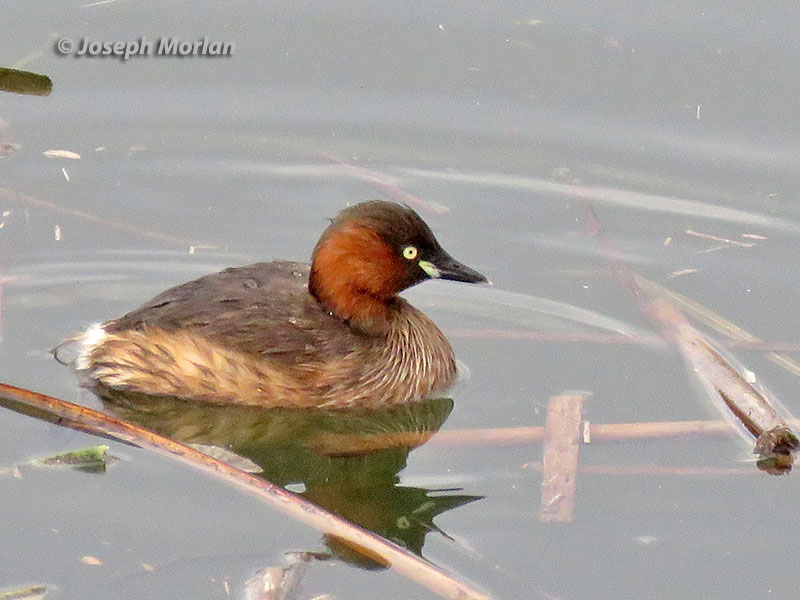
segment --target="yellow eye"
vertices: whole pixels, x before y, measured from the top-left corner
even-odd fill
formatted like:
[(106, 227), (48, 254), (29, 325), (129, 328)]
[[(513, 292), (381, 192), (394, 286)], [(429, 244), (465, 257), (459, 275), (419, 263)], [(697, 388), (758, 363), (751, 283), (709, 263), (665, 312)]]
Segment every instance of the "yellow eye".
[(403, 250), (403, 257), (409, 260), (414, 260), (418, 255), (418, 249), (414, 246), (406, 246)]

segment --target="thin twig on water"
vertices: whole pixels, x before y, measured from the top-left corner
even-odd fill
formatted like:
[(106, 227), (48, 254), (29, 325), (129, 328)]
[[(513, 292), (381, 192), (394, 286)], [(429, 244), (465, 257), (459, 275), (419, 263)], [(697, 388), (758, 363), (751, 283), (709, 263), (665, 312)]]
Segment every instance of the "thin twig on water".
[(743, 242), (729, 239), (702, 232), (698, 232), (687, 228), (685, 234), (707, 240), (715, 241), (735, 246), (747, 248), (752, 248), (756, 244), (751, 242)]
[(448, 207), (438, 203), (424, 200), (405, 191), (385, 176), (362, 167), (350, 164), (335, 156), (325, 153), (324, 158), (336, 164), (348, 175), (356, 179), (369, 183), (395, 201), (405, 203), (424, 211), (436, 214), (442, 214), (449, 211)]
[(197, 246), (203, 244), (197, 240), (192, 240), (156, 231), (144, 229), (129, 224), (116, 221), (88, 213), (67, 208), (52, 202), (31, 196), (18, 193), (8, 188), (0, 188), (0, 198), (10, 201), (48, 210), (55, 213), (62, 214), (87, 222), (103, 226), (113, 230), (134, 234), (141, 237), (167, 243), (174, 246), (184, 247)]

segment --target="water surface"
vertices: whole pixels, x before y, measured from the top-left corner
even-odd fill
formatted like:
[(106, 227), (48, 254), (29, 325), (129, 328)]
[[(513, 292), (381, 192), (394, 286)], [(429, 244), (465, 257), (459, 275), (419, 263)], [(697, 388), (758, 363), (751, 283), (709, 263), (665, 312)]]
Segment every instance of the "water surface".
[[(110, 3), (6, 4), (3, 64), (50, 75), (55, 85), (51, 97), (1, 96), (2, 135), (20, 148), (0, 161), (0, 271), (2, 278), (0, 380), (94, 407), (102, 404), (47, 353), (56, 342), (89, 324), (122, 314), (166, 287), (229, 265), (280, 258), (305, 260), (329, 217), (349, 203), (402, 191), (449, 210), (417, 206), (449, 252), (493, 279), (493, 289), (429, 282), (406, 295), (443, 326), (469, 374), (454, 391), (443, 429), (542, 425), (548, 399), (570, 389), (591, 392), (584, 416), (597, 423), (717, 418), (677, 355), (662, 347), (569, 341), (568, 335), (654, 332), (616, 280), (607, 276), (604, 256), (589, 229), (588, 203), (631, 269), (691, 298), (767, 341), (798, 340), (799, 156), (797, 5), (578, 3), (304, 3), (268, 7), (245, 1), (221, 6), (120, 0)], [(582, 466), (637, 467), (636, 474), (580, 474), (573, 524), (539, 522), (541, 448), (537, 445), (454, 448), (430, 443), (405, 454), (322, 467), (298, 456), (269, 464), (273, 477), (290, 486), (333, 472), (339, 483), (310, 489), (317, 500), (390, 536), (430, 497), (445, 497), (405, 542), (432, 561), (501, 598), (553, 597), (564, 598), (793, 598), (797, 587), (797, 478), (765, 476), (754, 467), (746, 442), (732, 440), (654, 441), (581, 446)], [(113, 443), (110, 452), (122, 458), (103, 475), (21, 468), (22, 479), (4, 478), (0, 587), (39, 582), (57, 586), (62, 598), (225, 598), (262, 567), (282, 564), (285, 551), (330, 549), (319, 534), (285, 519), (251, 499), (167, 460)], [(51, 50), (57, 38), (127, 40), (145, 35), (230, 40), (236, 44), (232, 57), (74, 58)], [(342, 555), (308, 569), (301, 598), (330, 593), (339, 598), (423, 598), (430, 594), (388, 571), (368, 569)], [(95, 439), (4, 410), (0, 455), (3, 465), (94, 443)], [(796, 378), (751, 350), (734, 355), (797, 415)], [(486, 329), (554, 334), (543, 342), (473, 334)], [(706, 468), (707, 474), (662, 474), (657, 467)], [(49, 149), (72, 149), (81, 160), (45, 158)], [(695, 237), (687, 229), (754, 245), (747, 247)]]

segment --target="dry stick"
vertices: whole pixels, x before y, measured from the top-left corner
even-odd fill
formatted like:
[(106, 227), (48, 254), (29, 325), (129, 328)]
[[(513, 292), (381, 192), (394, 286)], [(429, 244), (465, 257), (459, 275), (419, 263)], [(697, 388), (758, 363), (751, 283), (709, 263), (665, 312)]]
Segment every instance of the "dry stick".
[(591, 424), (588, 429), (591, 442), (614, 442), (636, 440), (671, 439), (677, 439), (691, 437), (713, 437), (730, 438), (738, 435), (735, 429), (728, 421), (683, 421), (681, 422), (656, 422), (634, 423), (600, 424)]
[(9, 201), (22, 203), (26, 205), (49, 210), (56, 213), (62, 214), (91, 223), (105, 226), (113, 230), (121, 231), (134, 234), (142, 237), (168, 243), (174, 246), (184, 247), (201, 244), (200, 242), (151, 230), (142, 229), (132, 225), (111, 220), (88, 213), (67, 208), (46, 200), (18, 193), (8, 188), (0, 187), (0, 197)]
[(574, 394), (551, 397), (548, 403), (543, 452), (542, 487), (539, 520), (543, 522), (573, 522), (576, 492), (579, 448), (582, 437), (582, 410), (586, 395)]
[(492, 600), (489, 596), (470, 587), (405, 549), (347, 521), (260, 477), (253, 476), (203, 453), (141, 428), (91, 409), (31, 391), (0, 383), (0, 402), (10, 408), (17, 404), (50, 417), (57, 424), (113, 439), (157, 452), (217, 478), (242, 490), (286, 514), (328, 535), (338, 538), (351, 548), (381, 563), (444, 598), (456, 600)]
[[(664, 287), (653, 281), (634, 273), (634, 279), (639, 287), (649, 291), (651, 295), (666, 297), (684, 313), (733, 339), (729, 344), (731, 345), (739, 343), (745, 344), (750, 343), (757, 345), (764, 342), (749, 332), (724, 318), (708, 308), (679, 293)], [(795, 375), (800, 376), (800, 363), (780, 352), (793, 351), (790, 346), (786, 350), (779, 348), (773, 349), (769, 347), (765, 350), (774, 350), (768, 354), (767, 358)]]
[[(383, 449), (415, 447), (425, 443), (427, 447), (496, 447), (526, 445), (542, 442), (545, 437), (545, 427), (540, 426), (457, 430), (440, 430), (428, 441), (431, 432), (395, 432), (367, 435), (330, 433), (316, 437), (311, 448), (319, 454), (332, 455), (367, 453)], [(591, 443), (699, 437), (731, 438), (738, 434), (728, 421), (683, 421), (679, 422), (649, 422), (605, 424), (586, 424), (584, 433)], [(800, 420), (789, 421), (795, 427), (800, 427)]]
[(707, 339), (685, 319), (682, 314), (663, 299), (653, 299), (648, 304), (648, 313), (655, 322), (661, 324), (667, 335), (671, 337), (688, 364), (692, 365), (697, 375), (708, 388), (716, 393), (734, 415), (756, 439), (755, 451), (764, 458), (775, 454), (786, 455), (800, 446), (800, 442), (788, 423), (776, 410), (765, 396), (758, 391), (716, 351)]
[(789, 454), (800, 446), (800, 441), (783, 417), (778, 414), (772, 403), (743, 378), (713, 347), (711, 343), (676, 309), (665, 300), (650, 294), (645, 295), (638, 285), (631, 271), (611, 242), (602, 234), (597, 217), (590, 203), (585, 202), (591, 218), (590, 225), (617, 279), (629, 293), (640, 312), (660, 329), (679, 351), (707, 388), (717, 396), (732, 413), (756, 439), (754, 451), (763, 458), (776, 461), (764, 464), (764, 469), (774, 474), (790, 470), (793, 457)]
[[(589, 475), (676, 475), (751, 475), (758, 474), (758, 471), (748, 467), (687, 466), (651, 465), (582, 465), (577, 468), (577, 473)], [(542, 471), (544, 466), (540, 463), (526, 463), (524, 467)]]
[[(734, 349), (749, 350), (767, 353), (767, 357), (771, 360), (775, 357), (784, 358), (792, 361), (794, 366), (789, 370), (795, 374), (800, 375), (799, 365), (792, 359), (776, 353), (793, 352), (800, 352), (800, 343), (796, 342), (768, 341), (754, 340), (755, 341), (732, 339), (719, 342), (725, 347)], [(773, 361), (779, 364), (783, 364), (779, 361)]]

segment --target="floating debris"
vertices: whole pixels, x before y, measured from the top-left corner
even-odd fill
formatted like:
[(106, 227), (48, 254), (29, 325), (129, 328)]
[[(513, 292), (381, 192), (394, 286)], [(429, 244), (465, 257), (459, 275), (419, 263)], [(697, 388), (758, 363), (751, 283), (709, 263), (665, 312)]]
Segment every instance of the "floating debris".
[[(792, 429), (787, 418), (780, 414), (773, 399), (756, 389), (714, 346), (711, 340), (690, 324), (684, 315), (661, 295), (646, 294), (636, 281), (636, 277), (620, 257), (619, 252), (603, 233), (592, 205), (586, 202), (590, 217), (590, 230), (595, 233), (611, 269), (620, 285), (626, 289), (642, 314), (662, 331), (664, 338), (673, 344), (718, 406), (723, 406), (725, 415), (732, 415), (740, 426), (755, 438), (754, 453), (759, 456), (758, 468), (771, 474), (782, 474), (790, 471), (796, 454), (800, 448), (800, 439)], [(705, 238), (710, 235), (686, 230), (687, 234)], [(729, 241), (736, 245), (745, 244), (711, 236), (719, 241)]]
[(198, 245), (190, 245), (188, 253), (191, 254), (195, 254), (197, 250), (214, 250), (218, 248), (218, 246), (205, 244)]
[(75, 152), (68, 150), (48, 150), (41, 153), (46, 157), (51, 158), (64, 158), (73, 160), (77, 160), (81, 159), (81, 155)]
[(777, 410), (770, 398), (756, 389), (751, 381), (755, 376), (744, 370), (745, 376), (738, 370), (715, 349), (711, 341), (690, 324), (680, 312), (663, 299), (653, 299), (647, 305), (647, 316), (662, 327), (666, 336), (671, 339), (688, 364), (712, 397), (720, 400), (741, 425), (755, 438), (754, 453), (759, 456), (758, 467), (772, 474), (782, 474), (791, 470), (795, 452), (800, 448), (800, 441), (788, 422)]
[(579, 446), (585, 432), (581, 422), (583, 405), (586, 398), (584, 394), (565, 395), (551, 397), (548, 404), (544, 438), (541, 501), (538, 519), (542, 522), (573, 522), (575, 505)]
[(105, 445), (96, 446), (79, 449), (42, 458), (34, 459), (30, 461), (31, 465), (54, 467), (64, 466), (88, 472), (101, 472), (105, 471), (106, 465), (111, 460), (115, 460), (107, 452), (109, 447)]
[(29, 95), (48, 96), (52, 90), (52, 80), (47, 76), (27, 71), (5, 68), (0, 68), (0, 91), (4, 91), (21, 94)]
[(309, 563), (313, 560), (327, 560), (329, 555), (313, 552), (289, 552), (284, 555), (289, 565), (283, 568), (274, 566), (267, 567), (258, 571), (253, 577), (245, 582), (245, 589), (244, 596), (245, 600), (293, 600), (297, 598), (300, 583), (307, 570)]
[(54, 590), (53, 587), (45, 585), (36, 584), (16, 589), (4, 591), (0, 591), (0, 600), (42, 600), (47, 596), (49, 592)]
[(698, 273), (698, 268), (691, 268), (672, 272), (668, 277), (671, 279), (679, 277), (684, 275)]
[(79, 8), (85, 8), (103, 5), (111, 3), (117, 0), (99, 0), (99, 1), (81, 5), (80, 4)]
[(248, 473), (260, 473), (264, 470), (253, 461), (230, 450), (218, 446), (202, 444), (189, 443), (188, 446), (203, 453), (232, 467)]
[(700, 238), (719, 242), (740, 247), (750, 248), (754, 246), (754, 243), (737, 241), (726, 238), (720, 237), (710, 234), (688, 229), (684, 232), (688, 235)]
[(0, 134), (0, 158), (5, 158), (9, 156), (14, 152), (20, 149), (22, 145), (2, 139), (2, 137)]

